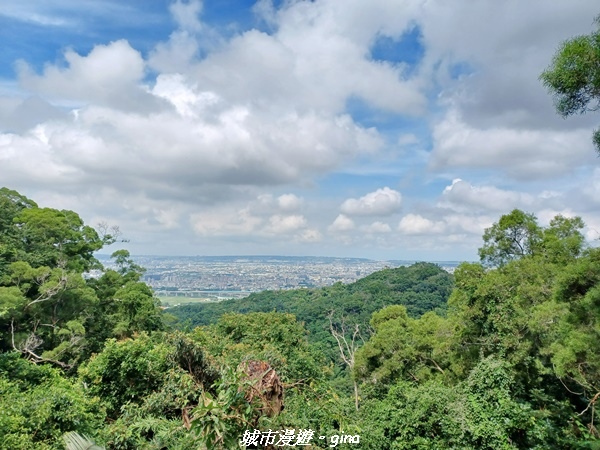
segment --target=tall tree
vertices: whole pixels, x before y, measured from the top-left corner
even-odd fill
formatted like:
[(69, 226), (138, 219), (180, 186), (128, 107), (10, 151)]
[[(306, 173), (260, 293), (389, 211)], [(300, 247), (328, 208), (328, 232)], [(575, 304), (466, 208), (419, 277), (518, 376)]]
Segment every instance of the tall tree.
[(511, 213), (501, 216), (500, 220), (491, 227), (486, 229), (483, 236), (484, 246), (478, 250), (482, 263), (492, 266), (501, 266), (513, 260), (526, 256), (531, 256), (538, 253), (542, 239), (542, 231), (537, 223), (537, 219), (533, 214), (529, 214), (515, 208)]
[[(565, 117), (575, 114), (583, 114), (590, 111), (597, 111), (600, 107), (600, 15), (594, 20), (598, 28), (590, 34), (578, 36), (563, 42), (555, 55), (551, 65), (541, 74), (540, 79), (553, 95), (558, 113)], [(595, 130), (593, 138), (596, 149), (600, 154), (600, 130)]]
[(104, 269), (93, 253), (117, 241), (118, 229), (100, 226), (100, 234), (93, 228), (85, 224), (78, 214), (72, 211), (38, 207), (35, 202), (10, 189), (0, 187), (0, 352), (10, 350), (18, 351), (33, 362), (50, 362), (63, 368), (72, 368), (92, 353), (100, 351), (105, 340), (111, 337), (123, 338), (142, 331), (155, 331), (163, 327), (158, 300), (148, 286), (139, 281), (144, 270), (134, 263), (125, 249), (112, 254), (118, 270), (105, 270), (103, 276), (98, 279), (83, 276), (92, 269)]

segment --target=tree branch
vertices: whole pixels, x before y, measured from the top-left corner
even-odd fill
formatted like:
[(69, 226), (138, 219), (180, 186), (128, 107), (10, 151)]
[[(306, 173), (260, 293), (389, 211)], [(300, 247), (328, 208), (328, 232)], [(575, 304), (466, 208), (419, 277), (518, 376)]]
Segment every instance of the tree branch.
[(592, 408), (595, 406), (595, 402), (597, 401), (600, 396), (600, 392), (597, 392), (588, 404), (586, 408), (580, 413), (579, 412), (578, 416), (582, 416), (591, 406)]
[(52, 299), (56, 295), (63, 290), (65, 290), (68, 283), (68, 274), (63, 270), (60, 278), (55, 286), (47, 290), (43, 293), (39, 295), (36, 299), (28, 303), (24, 308), (24, 310), (28, 309), (32, 305), (38, 303), (44, 302)]

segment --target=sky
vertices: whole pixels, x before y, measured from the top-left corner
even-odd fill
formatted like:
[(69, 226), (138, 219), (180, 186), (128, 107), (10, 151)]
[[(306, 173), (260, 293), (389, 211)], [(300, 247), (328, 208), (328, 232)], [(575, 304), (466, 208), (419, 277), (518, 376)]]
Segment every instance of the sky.
[(138, 255), (305, 255), (417, 260), (476, 260), (484, 230), (515, 207), (535, 214), (544, 226), (557, 214), (583, 217), (588, 241), (600, 238), (600, 164), (590, 138), (600, 119), (599, 113), (563, 119), (555, 113), (552, 97), (538, 79), (563, 40), (591, 32), (600, 9), (597, 0), (480, 0), (313, 0), (177, 0), (56, 0), (0, 1), (0, 184), (28, 196), (43, 207), (74, 210), (90, 225), (117, 225), (128, 242), (110, 246), (107, 253), (123, 247)]

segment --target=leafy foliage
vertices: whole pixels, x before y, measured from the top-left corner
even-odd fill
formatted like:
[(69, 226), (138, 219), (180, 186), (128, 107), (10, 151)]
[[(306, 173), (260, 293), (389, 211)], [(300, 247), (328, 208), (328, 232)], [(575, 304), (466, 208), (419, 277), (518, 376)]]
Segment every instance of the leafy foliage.
[(47, 449), (62, 449), (61, 437), (65, 432), (77, 430), (93, 436), (102, 425), (104, 416), (103, 407), (98, 398), (88, 396), (81, 385), (75, 381), (65, 378), (57, 369), (34, 365), (20, 358), (16, 352), (0, 354), (0, 427), (0, 448), (20, 450)]
[(66, 446), (66, 450), (104, 450), (103, 448), (98, 446), (94, 444), (92, 440), (75, 432), (67, 432), (63, 437)]
[(381, 270), (349, 285), (338, 283), (330, 287), (315, 289), (301, 289), (286, 291), (267, 291), (253, 294), (244, 299), (223, 301), (215, 304), (204, 304), (184, 305), (168, 310), (180, 319), (180, 323), (193, 326), (214, 324), (222, 315), (232, 312), (247, 314), (253, 312), (270, 312), (274, 311), (293, 314), (309, 331), (308, 338), (327, 359), (338, 362), (342, 368), (337, 344), (330, 331), (329, 315), (333, 311), (334, 325), (339, 328), (344, 320), (350, 335), (356, 324), (360, 329), (362, 338), (367, 339), (370, 333), (369, 322), (371, 314), (387, 305), (400, 304), (405, 305), (410, 316), (416, 317), (428, 311), (438, 310), (442, 315), (453, 286), (453, 277), (435, 264), (427, 263), (418, 263), (408, 267)]
[[(595, 21), (599, 28), (588, 35), (583, 35), (572, 38), (562, 43), (554, 57), (551, 65), (541, 74), (540, 78), (544, 84), (554, 96), (555, 105), (558, 112), (564, 117), (598, 110), (600, 98), (600, 15)], [(598, 152), (600, 152), (600, 130), (595, 130), (593, 138), (594, 143)]]
[(515, 209), (510, 214), (502, 216), (499, 221), (490, 228), (486, 229), (483, 237), (484, 241), (484, 245), (479, 251), (480, 258), (484, 264), (494, 266), (500, 266), (518, 258), (526, 256), (531, 256), (538, 253), (542, 238), (541, 230), (534, 215)]
[[(38, 208), (34, 202), (6, 188), (0, 189), (0, 409), (0, 448), (23, 450), (72, 448), (141, 449), (237, 448), (245, 430), (313, 430), (316, 436), (361, 435), (361, 449), (600, 449), (596, 407), (600, 394), (600, 249), (586, 247), (580, 218), (555, 217), (546, 228), (539, 225), (534, 215), (514, 209), (486, 231), (480, 254), (483, 263), (462, 263), (452, 277), (433, 264), (421, 263), (409, 267), (383, 270), (347, 286), (256, 294), (247, 299), (202, 307), (175, 309), (177, 314), (201, 325), (190, 331), (166, 331), (155, 296), (140, 280), (143, 269), (134, 263), (125, 249), (114, 252), (116, 270), (103, 270), (98, 278), (89, 278), (84, 271), (98, 266), (92, 254), (97, 246), (115, 241), (113, 236), (91, 230), (72, 212)], [(330, 448), (333, 442), (314, 439), (313, 448)]]
[(446, 375), (445, 370), (449, 367), (449, 362), (446, 357), (448, 350), (448, 342), (452, 331), (447, 319), (442, 318), (431, 312), (424, 315), (418, 319), (408, 318), (404, 306), (398, 305), (388, 307), (374, 314), (371, 320), (371, 325), (375, 331), (372, 337), (358, 352), (356, 357), (355, 376), (360, 379), (382, 387), (399, 378), (410, 379), (420, 382), (428, 379), (437, 374)]

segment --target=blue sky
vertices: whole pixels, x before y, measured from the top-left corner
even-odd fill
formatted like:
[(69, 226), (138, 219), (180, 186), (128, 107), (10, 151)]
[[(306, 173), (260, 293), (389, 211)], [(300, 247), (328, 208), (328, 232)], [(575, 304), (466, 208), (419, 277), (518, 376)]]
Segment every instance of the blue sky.
[(149, 1), (70, 0), (17, 2), (0, 0), (0, 184), (25, 194), (43, 206), (76, 210), (91, 226), (103, 222), (121, 227), (132, 253), (184, 255), (265, 254), (351, 256), (384, 259), (475, 260), (483, 230), (514, 207), (535, 213), (543, 225), (557, 214), (583, 216), (589, 241), (600, 237), (600, 169), (590, 139), (600, 117), (591, 115), (563, 120), (555, 114), (551, 98), (537, 79), (562, 40), (594, 30), (593, 18), (600, 12), (595, 1), (455, 1), (395, 0), (235, 1)]

